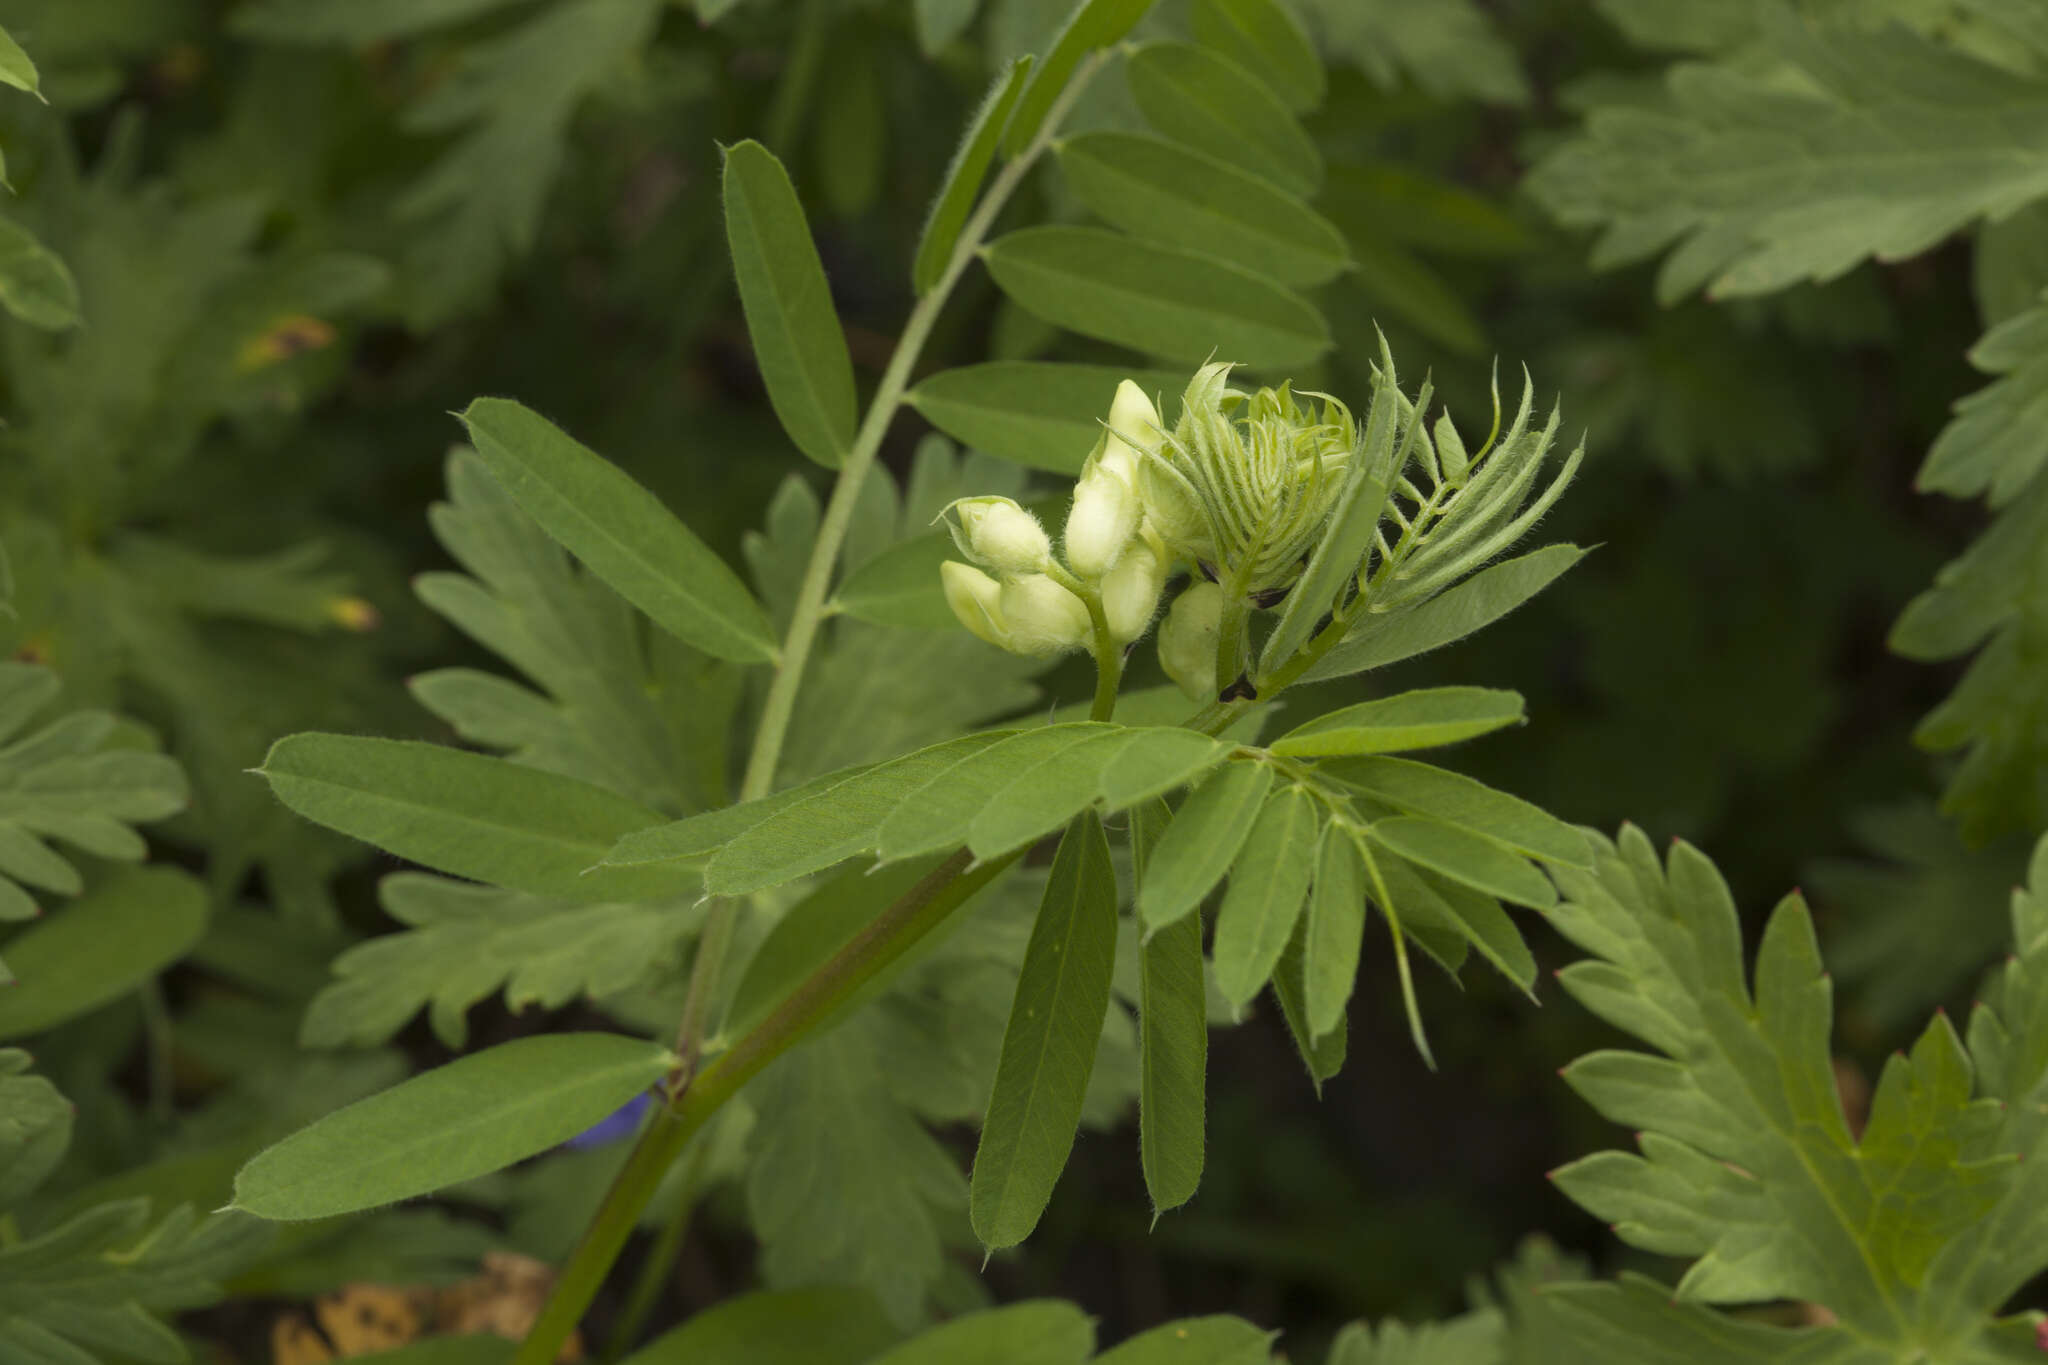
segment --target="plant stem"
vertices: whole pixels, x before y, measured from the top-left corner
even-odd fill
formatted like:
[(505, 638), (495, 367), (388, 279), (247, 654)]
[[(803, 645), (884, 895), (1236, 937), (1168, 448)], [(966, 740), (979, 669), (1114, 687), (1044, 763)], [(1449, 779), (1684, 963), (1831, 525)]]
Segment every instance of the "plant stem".
[(1111, 634), (1099, 593), (1089, 593), (1083, 597), (1091, 617), (1094, 656), (1097, 672), (1097, 682), (1089, 719), (1095, 722), (1107, 722), (1113, 717), (1123, 669), (1123, 649)]
[[(704, 1025), (732, 935), (737, 902), (722, 898), (711, 903), (695, 957), (675, 1050), (682, 1059), (657, 1110), (565, 1265), (548, 1302), (514, 1356), (513, 1365), (551, 1365), (608, 1273), (671, 1162), (715, 1111), (750, 1078), (789, 1047), (856, 988), (894, 962), (951, 912), (1014, 862), (1021, 852), (973, 868), (964, 849), (928, 875), (794, 990), (770, 1016), (698, 1073)], [(861, 486), (870, 472), (932, 326), (1001, 210), (1041, 155), (1104, 57), (1098, 52), (1080, 64), (1031, 142), (999, 171), (966, 223), (940, 280), (915, 304), (845, 460), (819, 529), (764, 704), (738, 799), (755, 800), (771, 791), (797, 694), (825, 610), (827, 594)]]
[(647, 1255), (608, 1342), (603, 1359), (609, 1365), (626, 1355), (640, 1335), (674, 1269), (694, 1213), (707, 1148), (701, 1144), (692, 1150), (684, 1165), (678, 1207)]

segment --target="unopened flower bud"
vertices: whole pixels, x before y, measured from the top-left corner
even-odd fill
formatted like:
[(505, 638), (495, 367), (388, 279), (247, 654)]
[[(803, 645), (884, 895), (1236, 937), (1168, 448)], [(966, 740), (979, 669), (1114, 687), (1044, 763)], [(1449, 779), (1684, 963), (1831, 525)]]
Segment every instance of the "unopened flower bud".
[(948, 560), (941, 564), (941, 577), (947, 603), (964, 626), (980, 639), (1003, 648), (1009, 648), (1009, 633), (1002, 623), (1000, 612), (1001, 583), (980, 570), (957, 561)]
[(1152, 620), (1165, 579), (1166, 567), (1163, 556), (1142, 538), (1129, 547), (1102, 581), (1101, 596), (1105, 617), (1111, 636), (1121, 645), (1141, 636)]
[(1085, 471), (1077, 484), (1063, 539), (1066, 561), (1075, 574), (1093, 581), (1102, 578), (1124, 552), (1136, 532), (1142, 508), (1132, 485), (1110, 470), (1097, 465)]
[(1162, 432), (1162, 425), (1157, 408), (1134, 381), (1126, 379), (1120, 382), (1107, 419), (1108, 437), (1097, 459), (1101, 466), (1116, 474), (1135, 490), (1138, 469), (1144, 462), (1143, 452), (1157, 449)]
[(1050, 539), (1036, 517), (1008, 497), (985, 496), (957, 500), (946, 509), (951, 515), (948, 524), (956, 544), (966, 558), (1005, 577), (1043, 572), (1051, 557)]
[(1092, 625), (1086, 605), (1079, 598), (1046, 575), (1034, 573), (1002, 584), (996, 612), (1008, 636), (1002, 645), (1013, 652), (1030, 655), (1049, 655), (1084, 646), (1092, 635)]
[(1224, 601), (1223, 590), (1215, 583), (1196, 582), (1177, 598), (1159, 632), (1158, 649), (1163, 669), (1193, 700), (1214, 699), (1217, 690), (1216, 659)]

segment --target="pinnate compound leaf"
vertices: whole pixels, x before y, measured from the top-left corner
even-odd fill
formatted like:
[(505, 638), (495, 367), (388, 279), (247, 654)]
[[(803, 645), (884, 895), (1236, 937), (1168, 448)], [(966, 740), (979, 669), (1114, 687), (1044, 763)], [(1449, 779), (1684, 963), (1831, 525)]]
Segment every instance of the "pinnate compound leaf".
[(638, 482), (537, 414), (508, 399), (476, 399), (461, 416), (476, 449), (498, 483), (540, 527), (624, 598), (679, 638), (718, 657), (749, 663), (773, 658), (776, 642), (765, 613), (732, 569)]
[(1139, 238), (1206, 254), (1284, 283), (1303, 286), (1324, 283), (1348, 267), (1349, 253), (1341, 233), (1304, 202), (1264, 179), (1194, 149), (1158, 138), (1114, 131), (1086, 133), (1056, 145), (1065, 178), (1089, 209), (1104, 221)]
[(1317, 757), (1397, 752), (1452, 744), (1525, 721), (1523, 698), (1513, 691), (1462, 686), (1453, 686), (1408, 692), (1346, 707), (1314, 719), (1280, 737), (1268, 747), (1277, 755)]
[(1319, 806), (1304, 788), (1291, 784), (1275, 792), (1264, 805), (1231, 866), (1229, 883), (1217, 917), (1212, 949), (1218, 988), (1241, 1010), (1265, 984), (1286, 947), (1302, 911), (1315, 865), (1315, 851), (1321, 827)]
[(52, 713), (62, 689), (56, 674), (40, 665), (0, 661), (0, 921), (28, 919), (40, 912), (25, 886), (60, 895), (77, 895), (85, 883), (75, 864), (45, 841), (55, 840), (96, 858), (132, 862), (145, 857), (146, 843), (130, 826), (176, 814), (187, 802), (187, 786), (180, 766), (169, 757), (139, 749), (116, 716), (96, 709)]
[(833, 1286), (781, 1291), (759, 1291), (728, 1299), (701, 1311), (626, 1357), (624, 1365), (694, 1365), (709, 1361), (729, 1361), (737, 1365), (861, 1365), (897, 1341), (897, 1333), (869, 1293)]
[[(1389, 858), (1382, 853), (1374, 859), (1403, 927), (1424, 949), (1454, 971), (1462, 955), (1463, 944), (1469, 944), (1525, 993), (1533, 988), (1537, 965), (1526, 944), (1497, 898), (1402, 858)], [(1457, 957), (1446, 953), (1433, 939), (1447, 932), (1463, 940)]]
[(1040, 131), (1053, 106), (1088, 53), (1120, 41), (1152, 6), (1153, 0), (1079, 0), (1023, 96), (1003, 136), (1004, 155), (1016, 157)]
[(1308, 112), (1320, 105), (1328, 88), (1322, 60), (1294, 17), (1275, 0), (1196, 0), (1191, 17), (1194, 36), (1200, 44), (1240, 63), (1256, 75), (1295, 112)]
[(1098, 439), (1119, 383), (1129, 377), (1156, 400), (1164, 423), (1173, 423), (1185, 374), (1107, 366), (1036, 362), (992, 362), (945, 370), (922, 381), (906, 395), (906, 401), (932, 424), (969, 447), (1006, 460), (1060, 474), (1076, 476)]
[(1246, 1321), (1226, 1314), (1171, 1321), (1135, 1336), (1095, 1358), (1095, 1365), (1266, 1365), (1271, 1358), (1270, 1346), (1279, 1334), (1261, 1329)]
[(999, 73), (970, 123), (944, 179), (921, 234), (912, 269), (913, 288), (921, 296), (938, 283), (951, 260), (993, 157), (1006, 122), (1025, 88), (1034, 58), (1027, 56), (1016, 60), (1006, 73)]
[(1318, 768), (1353, 790), (1401, 810), (1475, 831), (1528, 855), (1552, 863), (1584, 867), (1590, 865), (1591, 849), (1581, 831), (1527, 802), (1485, 786), (1474, 779), (1421, 762), (1394, 758), (1370, 757), (1331, 762)]
[(696, 917), (676, 902), (589, 904), (410, 873), (386, 876), (379, 886), (379, 904), (408, 929), (373, 938), (348, 948), (333, 960), (336, 978), (307, 1006), (300, 1041), (316, 1048), (375, 1046), (388, 1040), (424, 1006), (436, 1036), (453, 1050), (467, 1042), (466, 1010), (501, 988), (509, 1009), (558, 1008), (582, 997), (599, 997), (632, 988), (677, 959), (680, 940), (695, 927)]
[(1344, 640), (1305, 673), (1305, 681), (1322, 680), (1377, 668), (1442, 647), (1486, 627), (1528, 601), (1579, 561), (1588, 551), (1562, 542), (1490, 566), (1436, 596), (1387, 614), (1367, 613)]
[[(1156, 1214), (1186, 1203), (1198, 1188), (1204, 1164), (1207, 1028), (1201, 917), (1185, 915), (1140, 942), (1140, 1164)], [(1137, 886), (1145, 886), (1152, 854), (1172, 815), (1161, 801), (1152, 801), (1133, 809), (1131, 843)]]
[(1095, 1344), (1093, 1322), (1074, 1304), (1052, 1300), (1031, 1300), (966, 1315), (933, 1329), (871, 1361), (869, 1365), (953, 1365), (971, 1360), (981, 1365), (1085, 1365)]
[(1036, 316), (1069, 330), (1159, 356), (1194, 363), (1216, 353), (1230, 354), (1249, 366), (1278, 367), (1309, 363), (1330, 347), (1330, 335), (1321, 314), (1302, 297), (1261, 277), (1206, 255), (1134, 241), (1119, 234), (1095, 228), (1050, 226), (1016, 230), (983, 249), (991, 272), (1004, 291)]
[(1703, 286), (1722, 296), (1756, 294), (1838, 277), (1865, 259), (1898, 260), (1919, 254), (1978, 218), (1999, 218), (2048, 193), (2048, 168), (2034, 152), (2048, 136), (2048, 81), (2001, 67), (1897, 24), (1876, 29), (1807, 17), (1786, 6), (1763, 10), (1762, 43), (1773, 62), (1746, 50), (1717, 63), (1680, 65), (1667, 79), (1668, 97), (1657, 104), (1626, 103), (1594, 108), (1581, 134), (1551, 153), (1532, 173), (1528, 185), (1555, 217), (1570, 225), (1602, 227), (1594, 263), (1619, 266), (1674, 247), (1659, 274), (1658, 293), (1671, 302)]
[(1149, 43), (1132, 54), (1127, 67), (1128, 83), (1146, 120), (1162, 135), (1200, 150), (1269, 181), (1292, 194), (1312, 197), (1321, 186), (1324, 172), (1320, 153), (1286, 105), (1263, 83), (1227, 57), (1203, 47), (1174, 43)]
[(727, 149), (723, 181), (728, 241), (750, 335), (772, 406), (798, 449), (815, 462), (832, 469), (841, 465), (855, 435), (856, 397), (850, 357), (821, 264), (800, 202), (780, 161), (760, 143), (748, 139)]
[(209, 905), (204, 887), (190, 875), (170, 868), (118, 868), (106, 873), (62, 913), (31, 926), (9, 941), (7, 959), (15, 980), (0, 992), (0, 1040), (33, 1035), (118, 998), (172, 965), (197, 944), (205, 930)]
[(463, 1057), (328, 1115), (255, 1156), (236, 1176), (234, 1207), (276, 1222), (317, 1219), (393, 1203), (494, 1171), (558, 1145), (598, 1122), (662, 1077), (675, 1062), (674, 1054), (643, 1040), (603, 1032), (531, 1036)]
[(745, 1092), (756, 1113), (745, 1189), (749, 1219), (762, 1244), (761, 1273), (771, 1287), (786, 1289), (812, 1284), (858, 1284), (873, 1294), (894, 1324), (907, 1328), (922, 1317), (930, 1286), (945, 1264), (940, 1218), (955, 1226), (967, 1194), (955, 1159), (892, 1092), (892, 1058), (877, 1010), (862, 1010), (779, 1058)]
[(665, 866), (594, 867), (622, 836), (660, 823), (660, 815), (605, 789), (486, 756), (426, 743), (306, 733), (277, 741), (261, 770), (280, 800), (306, 818), (436, 870), (528, 893), (587, 902), (656, 899), (689, 891), (695, 880), (684, 870)]
[[(2036, 1314), (1995, 1322), (1989, 1316), (2044, 1265), (2048, 1172), (2039, 1159), (2048, 1132), (2035, 1105), (2048, 1052), (2048, 944), (2042, 939), (2048, 855), (2036, 856), (2034, 885), (2013, 897), (2017, 948), (1970, 1021), (1967, 1049), (1939, 1014), (1911, 1049), (1887, 1062), (1859, 1141), (1844, 1118), (1830, 1059), (1831, 990), (1803, 901), (1791, 895), (1771, 915), (1746, 981), (1739, 919), (1726, 887), (1704, 855), (1680, 843), (1661, 866), (1647, 838), (1632, 827), (1600, 846), (1593, 870), (1560, 873), (1564, 899), (1552, 916), (1560, 930), (1595, 956), (1560, 973), (1563, 986), (1590, 1009), (1660, 1052), (1596, 1052), (1567, 1068), (1566, 1080), (1608, 1118), (1641, 1131), (1638, 1155), (1606, 1151), (1560, 1169), (1556, 1183), (1631, 1243), (1692, 1262), (1675, 1292), (1632, 1279), (1619, 1286), (1562, 1289), (1574, 1326), (1621, 1358), (1664, 1360), (2005, 1360), (2034, 1345)], [(1705, 1305), (1798, 1299), (1827, 1309), (1829, 1326), (1795, 1330), (1731, 1322)]]
[(991, 1250), (1018, 1244), (1036, 1227), (1068, 1157), (1078, 1127), (1106, 1011), (1115, 954), (1117, 890), (1115, 872), (1100, 819), (1091, 810), (1071, 824), (1055, 858), (1018, 981), (972, 1175), (969, 1213), (977, 1238)]
[(1967, 751), (1951, 777), (1942, 805), (1973, 841), (2016, 829), (2031, 834), (2048, 818), (2048, 796), (2038, 777), (2048, 759), (2048, 694), (2039, 686), (2048, 615), (2048, 476), (2042, 473), (2041, 413), (2048, 410), (2048, 302), (1994, 327), (1971, 353), (1973, 363), (2000, 378), (1959, 403), (1921, 468), (1920, 483), (1960, 497), (1986, 493), (1999, 515), (1965, 552), (1938, 572), (1933, 585), (1910, 602), (1890, 634), (1891, 648), (1913, 659), (1945, 659), (1983, 645), (1953, 693), (1923, 720), (1914, 737), (1925, 749)]
[(151, 1224), (149, 1199), (129, 1198), (100, 1203), (0, 1247), (0, 1349), (9, 1359), (79, 1365), (112, 1357), (155, 1365), (179, 1365), (190, 1358), (183, 1338), (158, 1316), (217, 1303), (222, 1281), (255, 1261), (265, 1250), (269, 1231), (254, 1220), (235, 1216), (200, 1217), (182, 1206)]

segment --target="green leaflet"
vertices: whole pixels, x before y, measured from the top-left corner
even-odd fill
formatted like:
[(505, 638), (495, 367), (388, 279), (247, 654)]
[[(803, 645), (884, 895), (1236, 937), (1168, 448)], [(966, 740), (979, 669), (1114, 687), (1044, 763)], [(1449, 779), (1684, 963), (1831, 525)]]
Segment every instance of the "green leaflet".
[(1138, 242), (1116, 233), (1094, 228), (1048, 226), (1015, 230), (983, 248), (989, 269), (1004, 292), (1045, 321), (1090, 336), (1162, 357), (1196, 364), (1219, 352), (1253, 367), (1278, 367), (1307, 364), (1331, 346), (1326, 322), (1310, 302), (1265, 278), (1205, 255)]
[(934, 202), (919, 241), (912, 269), (913, 288), (921, 296), (938, 283), (951, 259), (993, 156), (1005, 122), (1024, 90), (1034, 59), (1027, 55), (1014, 62), (1006, 73), (999, 73), (970, 122)]
[(849, 36), (820, 74), (818, 99), (833, 115), (816, 123), (810, 148), (815, 182), (828, 209), (840, 220), (858, 219), (874, 206), (882, 187), (890, 141), (879, 53), (856, 33)]
[(1002, 139), (1005, 156), (1016, 157), (1039, 131), (1055, 102), (1071, 80), (1078, 65), (1089, 52), (1118, 42), (1148, 12), (1154, 0), (1079, 0), (1021, 100)]
[[(1010, 737), (1010, 731), (968, 736), (915, 752), (828, 786), (808, 798), (784, 806), (719, 849), (706, 868), (705, 884), (713, 894), (731, 895), (761, 889), (818, 871), (877, 846), (887, 825), (933, 779), (975, 758)], [(933, 847), (959, 842), (953, 838)]]
[(878, 1309), (872, 1296), (856, 1289), (817, 1287), (776, 1292), (754, 1292), (731, 1298), (700, 1311), (627, 1357), (623, 1365), (698, 1365), (702, 1362), (731, 1361), (738, 1365), (860, 1365), (894, 1343), (898, 1334)]
[(1319, 1095), (1323, 1082), (1340, 1072), (1348, 1052), (1348, 1024), (1341, 1009), (1336, 1023), (1328, 1030), (1316, 1033), (1308, 1015), (1305, 981), (1305, 922), (1297, 921), (1272, 976), (1271, 985), (1296, 1048)]
[[(1140, 941), (1140, 1100), (1139, 1119), (1141, 1166), (1155, 1214), (1187, 1203), (1198, 1188), (1205, 1158), (1207, 1026), (1201, 919), (1186, 915)], [(1156, 845), (1172, 817), (1162, 800), (1136, 806), (1132, 815), (1131, 847), (1137, 886), (1144, 887)]]
[(261, 771), (280, 800), (308, 819), (437, 870), (530, 893), (585, 901), (654, 899), (689, 891), (694, 880), (680, 867), (594, 867), (622, 836), (660, 823), (658, 814), (596, 786), (476, 754), (427, 743), (305, 733), (275, 743)]
[(1350, 706), (1325, 714), (1285, 734), (1268, 746), (1276, 755), (1316, 757), (1369, 754), (1437, 747), (1457, 742), (1525, 721), (1523, 698), (1513, 691), (1456, 686), (1413, 691)]
[(776, 644), (767, 617), (735, 573), (638, 482), (543, 418), (510, 400), (483, 398), (474, 401), (461, 416), (478, 453), (502, 487), (538, 525), (620, 595), (679, 638), (718, 657), (753, 663), (774, 658)]
[(1097, 441), (1119, 382), (1128, 376), (1154, 397), (1164, 422), (1172, 424), (1186, 376), (1178, 373), (1107, 366), (1032, 362), (996, 362), (953, 368), (928, 377), (908, 392), (905, 400), (934, 425), (974, 449), (1025, 465), (1071, 476), (1077, 474)]
[(173, 869), (117, 867), (100, 876), (85, 894), (56, 914), (22, 931), (7, 943), (7, 960), (14, 979), (0, 994), (0, 1039), (13, 1039), (35, 1034), (112, 1001), (148, 980), (189, 952), (204, 932), (209, 908), (205, 889), (190, 875)]
[(1071, 1150), (1106, 1013), (1115, 954), (1117, 886), (1101, 819), (1091, 811), (1077, 818), (1060, 844), (1023, 962), (973, 1170), (969, 1213), (977, 1238), (991, 1250), (1018, 1244), (1036, 1227)]
[(870, 770), (866, 764), (824, 774), (807, 783), (749, 802), (717, 808), (680, 820), (650, 827), (622, 836), (603, 857), (605, 866), (642, 866), (661, 863), (701, 864), (739, 836), (784, 810)]
[(33, 62), (15, 39), (4, 28), (0, 28), (0, 82), (42, 98), (37, 70)]
[(1545, 910), (1555, 904), (1556, 892), (1543, 874), (1505, 846), (1460, 827), (1421, 817), (1400, 816), (1375, 822), (1364, 829), (1367, 837), (1403, 858), (1485, 893)]
[(1300, 916), (1313, 872), (1321, 812), (1314, 798), (1303, 788), (1290, 784), (1275, 792), (1264, 805), (1231, 866), (1229, 883), (1218, 913), (1212, 946), (1217, 985), (1225, 996), (1241, 1011), (1271, 976)]
[(968, 827), (967, 845), (978, 859), (989, 859), (1033, 840), (1064, 823), (1084, 805), (1100, 799), (1108, 810), (1121, 809), (1175, 789), (1225, 757), (1230, 746), (1176, 726), (1111, 732), (1071, 749), (1064, 749), (1020, 773), (1008, 785), (996, 791)]
[(1319, 1038), (1339, 1027), (1356, 981), (1366, 915), (1366, 873), (1353, 836), (1333, 822), (1324, 828), (1316, 857), (1316, 870), (1303, 933), (1302, 962), (1304, 1010), (1310, 1038)]
[(1174, 43), (1149, 43), (1131, 55), (1126, 78), (1142, 112), (1157, 131), (1261, 177), (1296, 195), (1313, 196), (1323, 183), (1321, 155), (1290, 111), (1266, 85), (1228, 58), (1204, 48)]
[(1321, 203), (1324, 211), (1341, 226), (1370, 223), (1390, 242), (1432, 254), (1487, 259), (1509, 258), (1530, 252), (1536, 241), (1530, 230), (1492, 201), (1458, 185), (1392, 160), (1332, 166)]
[(6, 217), (0, 217), (0, 305), (21, 321), (46, 330), (61, 330), (77, 325), (83, 319), (77, 286), (65, 262), (25, 229)]
[(1521, 935), (1496, 898), (1402, 859), (1380, 855), (1375, 861), (1404, 930), (1448, 967), (1456, 968), (1440, 949), (1432, 948), (1424, 932), (1453, 933), (1470, 945), (1527, 994), (1532, 989), (1536, 973), (1535, 962)]
[(1320, 20), (1317, 28), (1325, 53), (1356, 65), (1373, 84), (1390, 93), (1409, 83), (1439, 100), (1474, 98), (1500, 104), (1527, 104), (1531, 91), (1518, 65), (1516, 50), (1497, 30), (1486, 9), (1475, 0), (1444, 0), (1416, 7), (1401, 0), (1295, 0)]
[(1192, 13), (1192, 30), (1200, 44), (1240, 63), (1260, 79), (1295, 112), (1307, 112), (1321, 105), (1328, 86), (1322, 60), (1292, 15), (1275, 0), (1196, 0)]
[(1321, 764), (1317, 770), (1358, 792), (1402, 810), (1466, 828), (1545, 862), (1587, 867), (1591, 854), (1583, 833), (1528, 802), (1497, 791), (1469, 777), (1417, 761), (1386, 757), (1359, 757)]
[(1206, 254), (1289, 285), (1323, 284), (1349, 267), (1349, 252), (1339, 231), (1302, 201), (1261, 178), (1194, 149), (1158, 138), (1103, 130), (1056, 143), (1061, 168), (1074, 191), (1097, 217), (1137, 237)]
[(1525, 603), (1578, 562), (1588, 552), (1570, 544), (1555, 544), (1489, 567), (1432, 598), (1388, 614), (1367, 613), (1344, 640), (1304, 675), (1304, 681), (1317, 681), (1376, 668), (1444, 646), (1484, 628)]
[(491, 1172), (562, 1143), (610, 1114), (663, 1076), (676, 1061), (672, 1053), (643, 1040), (599, 1032), (531, 1036), (466, 1056), (336, 1111), (258, 1154), (236, 1175), (233, 1207), (272, 1220), (301, 1222), (393, 1203)]
[(1093, 1351), (1094, 1337), (1093, 1322), (1071, 1303), (1051, 1300), (1032, 1300), (969, 1314), (937, 1327), (871, 1361), (868, 1365), (958, 1365), (971, 1361), (979, 1365), (1083, 1365)]
[(980, 7), (980, 0), (915, 0), (914, 8), (920, 49), (928, 56), (936, 55), (963, 32), (973, 20)]
[(1137, 906), (1146, 934), (1152, 934), (1192, 911), (1223, 876), (1247, 838), (1273, 782), (1272, 770), (1260, 762), (1226, 763), (1188, 798), (1160, 841), (1149, 868), (1150, 878), (1139, 886)]
[(797, 448), (820, 465), (837, 469), (854, 441), (857, 401), (850, 357), (802, 206), (779, 160), (759, 143), (748, 139), (727, 149), (723, 177), (728, 242), (750, 335), (772, 406)]
[(73, 1106), (46, 1077), (26, 1073), (32, 1062), (31, 1054), (17, 1048), (0, 1049), (0, 1111), (8, 1116), (7, 1124), (0, 1128), (0, 1209), (13, 1209), (54, 1170), (70, 1143), (74, 1120)]
[(1242, 1319), (1224, 1314), (1171, 1321), (1135, 1336), (1095, 1358), (1095, 1365), (1265, 1365), (1271, 1358), (1269, 1349), (1279, 1333), (1265, 1331)]

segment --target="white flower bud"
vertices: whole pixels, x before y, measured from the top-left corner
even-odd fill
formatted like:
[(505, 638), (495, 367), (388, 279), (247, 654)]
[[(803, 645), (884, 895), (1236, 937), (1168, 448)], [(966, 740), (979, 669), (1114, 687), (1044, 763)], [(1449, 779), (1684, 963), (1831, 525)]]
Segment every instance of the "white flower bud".
[(1127, 379), (1120, 382), (1107, 419), (1108, 438), (1097, 459), (1102, 466), (1117, 475), (1135, 491), (1137, 472), (1144, 461), (1143, 452), (1157, 449), (1162, 431), (1162, 424), (1156, 407), (1134, 381)]
[(980, 570), (960, 562), (948, 560), (941, 565), (941, 577), (947, 603), (964, 626), (980, 639), (1006, 649), (1010, 648), (1010, 634), (1003, 623), (1000, 611), (1001, 583)]
[(1162, 555), (1141, 538), (1129, 547), (1101, 582), (1102, 605), (1111, 636), (1121, 645), (1143, 635), (1156, 611), (1166, 574), (1166, 566)]
[(1205, 581), (1193, 584), (1177, 598), (1159, 632), (1158, 647), (1162, 668), (1189, 696), (1198, 701), (1214, 699), (1217, 691), (1216, 660), (1224, 598), (1221, 587)]
[(1045, 574), (1034, 574), (1003, 583), (996, 610), (1008, 636), (1002, 646), (1019, 654), (1049, 655), (1084, 646), (1092, 636), (1092, 624), (1085, 603)]
[(1009, 498), (989, 496), (958, 499), (945, 510), (952, 515), (948, 525), (957, 546), (967, 558), (1006, 577), (1042, 572), (1051, 558), (1051, 541), (1036, 517)]
[(1111, 569), (1136, 534), (1142, 508), (1131, 485), (1111, 471), (1098, 465), (1085, 471), (1076, 485), (1073, 502), (1065, 528), (1063, 542), (1067, 565), (1083, 579), (1098, 580)]

